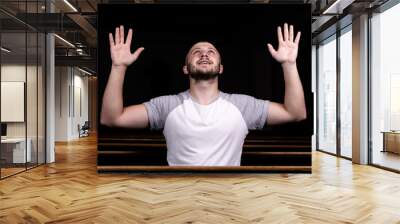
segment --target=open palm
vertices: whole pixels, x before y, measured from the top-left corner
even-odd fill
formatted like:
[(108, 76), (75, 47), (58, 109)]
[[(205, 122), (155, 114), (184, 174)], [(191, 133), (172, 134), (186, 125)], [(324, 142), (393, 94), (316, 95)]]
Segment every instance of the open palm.
[(115, 33), (115, 42), (113, 36), (110, 32), (109, 34), (110, 48), (112, 63), (115, 66), (128, 66), (134, 62), (135, 61), (136, 61), (140, 54), (144, 49), (143, 47), (138, 48), (132, 55), (130, 48), (132, 39), (132, 29), (129, 29), (126, 41), (124, 39), (124, 28), (121, 24), (121, 26), (116, 28)]
[(278, 35), (278, 41), (279, 43), (278, 50), (275, 50), (271, 44), (268, 44), (268, 48), (271, 54), (274, 59), (281, 63), (295, 63), (296, 61), (297, 56), (298, 52), (298, 46), (300, 39), (301, 32), (298, 32), (295, 39), (294, 38), (294, 34), (293, 27), (291, 24), (289, 29), (288, 26), (285, 22), (284, 27), (284, 31), (282, 36), (282, 33), (281, 28), (279, 25), (277, 29)]

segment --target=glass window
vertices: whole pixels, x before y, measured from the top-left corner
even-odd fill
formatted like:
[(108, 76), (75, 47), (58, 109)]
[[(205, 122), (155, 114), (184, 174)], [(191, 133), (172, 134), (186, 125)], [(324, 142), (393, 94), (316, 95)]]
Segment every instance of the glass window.
[[(0, 149), (0, 179), (36, 166), (45, 162), (45, 78), (45, 35), (34, 28), (10, 16), (0, 12), (0, 17), (8, 22), (6, 23), (0, 23), (0, 37), (1, 55), (0, 59), (1, 73), (0, 79), (1, 83), (1, 126), (2, 134)], [(13, 2), (1, 2), (0, 6), (9, 6), (18, 13), (42, 13), (45, 1), (33, 1), (29, 2), (25, 1)]]
[[(313, 100), (313, 104), (316, 105), (317, 105), (316, 100), (317, 99), (316, 94), (317, 93), (316, 88), (316, 83), (317, 79), (316, 78), (317, 74), (316, 67), (317, 69), (317, 64), (316, 59), (317, 61), (317, 56), (316, 45), (312, 45), (312, 84)], [(313, 127), (312, 146), (312, 150), (315, 151), (316, 149), (316, 136), (317, 130), (316, 125), (317, 121), (316, 119), (317, 115), (316, 110), (317, 112), (317, 108), (315, 105), (313, 108)]]
[(341, 155), (350, 158), (352, 157), (352, 37), (351, 26), (350, 30), (346, 30), (347, 32), (343, 33), (340, 37), (340, 123), (341, 121), (340, 128), (340, 147)]
[(1, 152), (1, 177), (5, 177), (26, 170), (26, 163), (30, 156), (30, 142), (26, 142), (26, 123), (25, 110), (26, 76), (27, 72), (26, 59), (26, 34), (24, 26), (18, 26), (13, 30), (9, 30), (8, 27), (2, 27), (1, 32), (1, 84), (1, 107), (1, 121), (4, 132), (2, 136), (0, 148)]
[(382, 13), (374, 15), (371, 20), (372, 37), (371, 38), (372, 43), (371, 50), (372, 69), (371, 78), (371, 117), (372, 163), (394, 169), (400, 170), (400, 103), (399, 99), (400, 93), (400, 64), (398, 58), (398, 54), (400, 51), (400, 30), (393, 27), (398, 27), (398, 21), (400, 21), (400, 3)]
[(326, 43), (319, 45), (318, 50), (318, 92), (318, 149), (336, 154), (336, 37), (334, 36)]

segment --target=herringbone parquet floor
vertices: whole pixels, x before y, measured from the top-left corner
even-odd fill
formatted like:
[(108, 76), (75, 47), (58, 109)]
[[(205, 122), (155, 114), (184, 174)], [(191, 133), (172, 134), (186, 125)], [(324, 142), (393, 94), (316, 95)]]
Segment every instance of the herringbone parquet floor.
[(56, 144), (56, 163), (40, 167), (0, 181), (0, 223), (175, 223), (313, 223), (366, 223), (377, 224), (400, 223), (400, 175), (368, 166), (353, 165), (351, 162), (318, 152), (313, 153), (313, 174), (165, 174), (161, 175), (129, 174), (98, 174), (96, 170), (96, 139), (92, 137), (66, 144)]

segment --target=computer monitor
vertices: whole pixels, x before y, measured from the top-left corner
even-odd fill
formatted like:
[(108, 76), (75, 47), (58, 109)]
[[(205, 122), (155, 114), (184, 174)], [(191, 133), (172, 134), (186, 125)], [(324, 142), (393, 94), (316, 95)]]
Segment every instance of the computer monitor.
[(1, 137), (6, 137), (7, 135), (7, 124), (5, 123), (1, 123)]

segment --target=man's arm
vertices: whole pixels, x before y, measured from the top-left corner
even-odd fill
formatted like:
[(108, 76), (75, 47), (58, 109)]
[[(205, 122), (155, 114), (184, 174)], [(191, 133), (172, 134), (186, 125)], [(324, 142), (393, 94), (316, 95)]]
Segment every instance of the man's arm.
[(294, 34), (293, 27), (291, 24), (290, 30), (285, 22), (284, 27), (284, 33), (282, 36), (281, 28), (278, 26), (278, 36), (279, 46), (278, 51), (274, 49), (271, 44), (267, 44), (272, 57), (281, 63), (284, 75), (285, 89), (284, 104), (273, 102), (269, 102), (267, 121), (268, 124), (278, 124), (287, 122), (304, 120), (306, 117), (306, 111), (303, 88), (299, 76), (297, 68), (296, 61), (298, 50), (298, 46), (300, 39), (300, 32), (298, 32), (294, 40)]
[(111, 58), (112, 58), (112, 66), (108, 82), (106, 86), (104, 94), (100, 120), (101, 124), (109, 126), (136, 128), (143, 128), (148, 126), (148, 118), (146, 109), (143, 104), (126, 107), (123, 107), (123, 83), (127, 67), (135, 61), (136, 61), (140, 54), (144, 48), (139, 48), (132, 54), (130, 51), (132, 36), (132, 29), (129, 30), (126, 41), (124, 41), (124, 26), (116, 27), (115, 36), (115, 42), (111, 33), (109, 34)]

